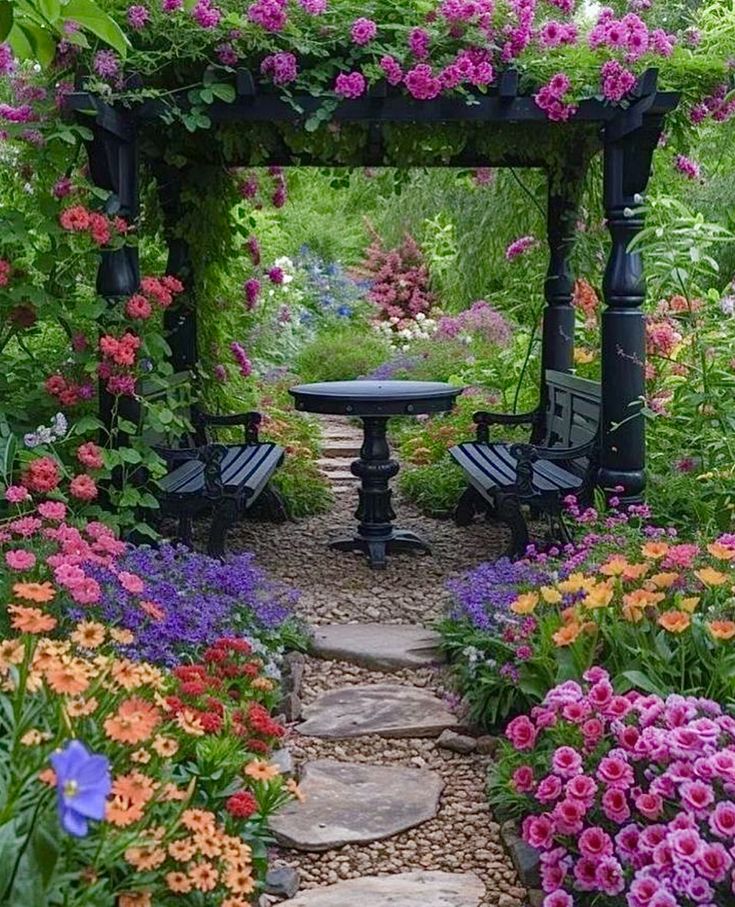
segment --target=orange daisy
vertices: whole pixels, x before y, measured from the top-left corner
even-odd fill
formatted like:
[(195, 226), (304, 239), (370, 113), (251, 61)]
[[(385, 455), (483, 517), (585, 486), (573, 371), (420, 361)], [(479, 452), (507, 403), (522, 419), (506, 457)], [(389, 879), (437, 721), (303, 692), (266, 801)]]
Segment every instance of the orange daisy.
[(150, 601), (140, 601), (139, 606), (142, 611), (156, 621), (164, 620), (166, 613), (164, 609), (155, 603)]
[(163, 758), (169, 758), (175, 755), (179, 748), (178, 741), (173, 738), (164, 736), (159, 734), (153, 740), (151, 746), (157, 754)]
[(683, 633), (691, 624), (691, 617), (685, 612), (674, 610), (670, 610), (665, 612), (659, 617), (658, 622), (663, 628), (672, 633)]
[(280, 770), (277, 765), (267, 763), (260, 760), (255, 760), (248, 764), (244, 770), (244, 774), (255, 780), (267, 782), (279, 776)]
[(22, 641), (18, 639), (8, 639), (0, 642), (0, 672), (7, 670), (12, 665), (17, 665), (23, 662), (25, 655), (25, 649)]
[(216, 831), (206, 832), (194, 834), (194, 842), (197, 849), (202, 855), (211, 858), (220, 856), (222, 852), (222, 844)]
[(220, 907), (251, 907), (251, 900), (238, 897), (230, 897), (232, 898), (227, 898), (221, 903)]
[(39, 603), (47, 603), (53, 600), (56, 594), (56, 591), (50, 582), (39, 583), (29, 582), (31, 583), (20, 582), (14, 584), (12, 588), (15, 595), (24, 600)]
[(195, 888), (201, 891), (211, 891), (216, 887), (219, 875), (217, 870), (210, 862), (204, 861), (189, 869), (188, 876)]
[(186, 709), (177, 714), (175, 719), (177, 724), (184, 732), (194, 736), (203, 736), (205, 732), (200, 720), (190, 710)]
[(118, 628), (111, 628), (109, 632), (112, 639), (122, 645), (129, 645), (133, 643), (135, 639), (134, 635), (130, 630)]
[(126, 690), (131, 690), (142, 685), (140, 666), (137, 664), (127, 659), (117, 659), (114, 664), (111, 672), (113, 680), (121, 687)]
[(8, 605), (7, 612), (14, 616), (10, 623), (14, 630), (24, 633), (38, 634), (48, 632), (54, 629), (57, 625), (56, 619), (36, 608), (31, 608), (18, 605)]
[(140, 698), (130, 698), (121, 703), (116, 713), (110, 716), (105, 720), (104, 725), (107, 736), (119, 743), (137, 744), (149, 739), (161, 719), (160, 712), (154, 705)]
[(67, 714), (71, 717), (82, 717), (91, 715), (95, 712), (99, 704), (96, 698), (92, 697), (85, 699), (80, 697), (67, 702), (66, 707)]
[(111, 790), (113, 795), (129, 800), (133, 805), (144, 805), (153, 798), (157, 786), (153, 779), (139, 771), (134, 771), (124, 775), (118, 776), (114, 779)]
[(80, 659), (71, 659), (60, 663), (46, 672), (45, 676), (48, 686), (59, 695), (77, 696), (85, 691), (90, 686), (89, 671), (89, 665)]
[(714, 638), (721, 640), (727, 640), (732, 639), (735, 635), (735, 622), (723, 620), (724, 621), (715, 621), (709, 622), (707, 626)]
[(79, 623), (74, 631), (69, 638), (77, 645), (83, 648), (91, 649), (98, 648), (105, 641), (106, 631), (104, 626), (98, 622), (90, 621), (84, 621)]
[(118, 903), (117, 907), (152, 907), (152, 902), (150, 892), (128, 892), (120, 895), (118, 899)]
[(189, 831), (202, 833), (207, 832), (213, 832), (215, 827), (215, 817), (213, 813), (207, 810), (195, 809), (189, 809), (184, 811), (181, 817), (181, 822)]
[(224, 883), (229, 890), (237, 894), (251, 894), (255, 889), (255, 883), (249, 869), (245, 868), (236, 867), (229, 870), (224, 877)]
[(168, 846), (168, 852), (171, 858), (179, 862), (187, 862), (192, 859), (196, 852), (196, 848), (191, 840), (180, 840), (171, 842)]
[(159, 867), (165, 862), (167, 854), (163, 848), (155, 846), (151, 847), (147, 846), (134, 846), (127, 849), (124, 855), (127, 862), (136, 869), (142, 872), (150, 871)]
[(119, 797), (115, 797), (107, 802), (105, 816), (107, 822), (117, 827), (126, 827), (142, 819), (144, 814), (142, 806), (133, 804), (125, 798)]
[(165, 879), (167, 887), (172, 891), (176, 893), (187, 893), (191, 891), (192, 887), (192, 883), (185, 873), (178, 871), (166, 873)]
[(172, 783), (167, 783), (164, 787), (161, 797), (162, 800), (174, 802), (177, 801), (183, 801), (187, 799), (189, 795), (186, 790), (181, 789)]
[(148, 764), (151, 759), (151, 755), (145, 748), (141, 748), (130, 754), (130, 760), (137, 764)]

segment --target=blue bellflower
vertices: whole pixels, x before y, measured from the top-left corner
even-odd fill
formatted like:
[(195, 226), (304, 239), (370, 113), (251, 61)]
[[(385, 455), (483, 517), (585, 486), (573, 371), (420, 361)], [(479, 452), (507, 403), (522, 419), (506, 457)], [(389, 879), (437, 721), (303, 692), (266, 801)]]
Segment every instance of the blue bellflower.
[(104, 818), (107, 798), (112, 786), (109, 760), (101, 755), (91, 754), (79, 740), (72, 740), (64, 749), (53, 754), (50, 758), (57, 780), (58, 805), (60, 824), (67, 833), (76, 837), (84, 837), (88, 832), (88, 819), (100, 821)]

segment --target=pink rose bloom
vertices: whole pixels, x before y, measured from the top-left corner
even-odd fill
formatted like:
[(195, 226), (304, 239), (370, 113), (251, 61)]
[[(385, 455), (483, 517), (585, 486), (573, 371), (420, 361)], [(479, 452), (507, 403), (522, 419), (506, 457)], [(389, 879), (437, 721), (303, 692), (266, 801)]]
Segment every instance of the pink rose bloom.
[(582, 757), (571, 746), (563, 746), (556, 749), (552, 757), (552, 764), (554, 772), (564, 778), (572, 777), (582, 772)]
[(556, 833), (564, 835), (575, 835), (579, 833), (583, 826), (583, 820), (587, 809), (585, 804), (578, 800), (567, 799), (560, 802), (556, 805), (552, 814), (554, 820)]
[(631, 786), (633, 782), (633, 771), (631, 766), (621, 758), (608, 755), (602, 759), (597, 770), (597, 778), (605, 783), (610, 787), (625, 789)]
[(582, 891), (593, 891), (597, 886), (597, 860), (586, 857), (582, 857), (577, 862), (574, 868), (574, 876), (577, 887)]
[(609, 681), (609, 673), (604, 668), (597, 666), (593, 666), (583, 674), (583, 679), (590, 684), (595, 684), (601, 681)]
[(712, 832), (719, 837), (723, 838), (732, 839), (735, 835), (735, 805), (731, 802), (719, 802), (709, 818), (709, 826)]
[(117, 576), (121, 586), (128, 592), (132, 594), (142, 594), (145, 588), (145, 583), (140, 577), (135, 574), (125, 571), (121, 571)]
[(590, 712), (590, 706), (585, 702), (575, 702), (566, 704), (562, 711), (562, 717), (566, 720), (576, 724), (580, 724), (586, 719)]
[(25, 571), (30, 570), (36, 565), (36, 557), (32, 552), (21, 549), (14, 549), (6, 552), (5, 559), (8, 566), (11, 570), (20, 571)]
[(27, 488), (22, 485), (9, 485), (5, 491), (5, 498), (9, 503), (18, 504), (26, 501), (31, 500), (31, 496)]
[(578, 840), (578, 846), (581, 854), (592, 859), (597, 859), (612, 855), (614, 851), (612, 840), (606, 832), (601, 828), (597, 826), (592, 826), (583, 831)]
[(512, 783), (515, 790), (521, 793), (529, 792), (534, 789), (535, 783), (534, 774), (531, 766), (525, 765), (515, 770), (512, 777)]
[(635, 799), (635, 805), (638, 811), (646, 818), (650, 820), (657, 820), (661, 815), (663, 811), (663, 799), (656, 793), (640, 793)]
[(70, 594), (73, 600), (79, 604), (92, 604), (101, 600), (101, 590), (97, 581), (87, 576), (83, 581), (77, 584), (70, 590)]
[[(688, 862), (694, 863), (699, 858), (704, 843), (695, 829), (684, 829), (676, 831), (668, 836), (667, 842), (675, 858)], [(660, 843), (657, 847), (661, 847)]]
[(634, 855), (638, 852), (640, 839), (640, 831), (636, 825), (632, 824), (621, 829), (615, 837), (615, 842), (619, 855), (626, 857), (630, 857)]
[(682, 784), (679, 790), (683, 805), (685, 809), (692, 812), (696, 815), (701, 814), (715, 799), (714, 791), (711, 786), (701, 781), (690, 781)]
[(354, 99), (358, 98), (364, 94), (367, 86), (365, 78), (360, 72), (355, 71), (351, 73), (340, 73), (337, 77), (335, 83), (335, 92), (342, 97), (348, 99)]
[(696, 862), (696, 869), (707, 879), (716, 883), (722, 882), (725, 878), (733, 862), (731, 857), (723, 845), (719, 843), (707, 844), (703, 846)]
[(352, 41), (359, 46), (363, 46), (368, 44), (377, 36), (377, 25), (373, 20), (362, 17), (355, 20), (352, 26), (351, 33)]
[(543, 907), (573, 907), (574, 902), (571, 896), (566, 892), (562, 890), (557, 890), (547, 895), (543, 902)]
[(38, 505), (37, 509), (39, 514), (46, 519), (54, 521), (61, 521), (65, 519), (66, 515), (66, 506), (62, 502), (50, 501), (44, 501)]
[(512, 720), (508, 725), (505, 732), (506, 736), (517, 750), (533, 749), (535, 745), (537, 733), (536, 728), (526, 715), (521, 715)]
[(612, 857), (608, 856), (603, 858), (598, 864), (596, 872), (596, 877), (597, 887), (605, 894), (610, 897), (618, 895), (625, 889), (625, 880), (622, 867), (618, 861)]
[(610, 787), (604, 794), (602, 798), (602, 807), (605, 814), (609, 820), (618, 824), (622, 824), (630, 818), (630, 809), (624, 791)]
[(651, 907), (654, 898), (662, 890), (657, 880), (651, 877), (637, 877), (632, 881), (628, 896), (628, 904), (632, 907)]
[(606, 708), (612, 701), (614, 693), (612, 686), (609, 682), (604, 680), (598, 682), (591, 687), (588, 694), (588, 701), (593, 707), (601, 710)]
[(551, 820), (547, 813), (539, 816), (527, 816), (522, 823), (522, 838), (528, 844), (538, 850), (548, 850), (553, 842), (553, 825)]
[(562, 781), (555, 775), (548, 775), (539, 782), (535, 795), (538, 801), (544, 803), (549, 803), (558, 799), (562, 792)]
[(573, 799), (579, 800), (590, 806), (594, 800), (595, 795), (598, 789), (596, 782), (589, 776), (581, 774), (570, 779), (565, 786), (565, 792), (567, 796)]

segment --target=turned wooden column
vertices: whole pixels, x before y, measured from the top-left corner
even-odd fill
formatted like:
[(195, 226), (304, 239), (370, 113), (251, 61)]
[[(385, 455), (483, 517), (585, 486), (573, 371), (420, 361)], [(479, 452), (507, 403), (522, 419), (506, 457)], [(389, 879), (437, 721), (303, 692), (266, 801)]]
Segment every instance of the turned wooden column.
[(605, 309), (602, 316), (602, 445), (599, 484), (609, 492), (616, 488), (624, 488), (618, 496), (628, 503), (642, 500), (645, 483), (645, 425), (642, 409), (645, 396), (645, 318), (642, 308), (647, 293), (641, 253), (628, 247), (644, 226), (644, 194), (650, 175), (652, 157), (660, 134), (661, 120), (655, 116), (622, 135), (613, 125), (606, 129), (604, 153), (604, 200), (606, 217), (612, 243), (603, 282)]

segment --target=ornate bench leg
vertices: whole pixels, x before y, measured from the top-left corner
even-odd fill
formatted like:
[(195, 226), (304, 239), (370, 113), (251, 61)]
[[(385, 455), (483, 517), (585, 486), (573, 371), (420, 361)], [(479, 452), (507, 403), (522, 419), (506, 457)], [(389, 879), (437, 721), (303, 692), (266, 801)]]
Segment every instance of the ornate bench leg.
[(229, 528), (236, 523), (238, 515), (238, 506), (236, 501), (230, 497), (215, 503), (213, 510), (213, 515), (208, 543), (208, 554), (213, 557), (222, 558), (226, 555), (226, 539)]
[(516, 559), (523, 556), (529, 543), (529, 535), (527, 525), (518, 499), (509, 495), (498, 495), (496, 501), (496, 510), (498, 520), (504, 523), (511, 529), (511, 542), (506, 553), (509, 558)]
[(180, 516), (178, 524), (178, 537), (177, 542), (191, 548), (193, 547), (193, 518), (190, 514)]
[(468, 486), (462, 494), (456, 506), (454, 513), (454, 520), (456, 525), (462, 527), (467, 526), (471, 524), (476, 514), (481, 513), (485, 508), (485, 503), (478, 491), (472, 486)]
[(261, 493), (258, 503), (262, 505), (263, 513), (268, 520), (279, 525), (288, 521), (289, 517), (285, 502), (281, 494), (269, 484), (265, 488)]

